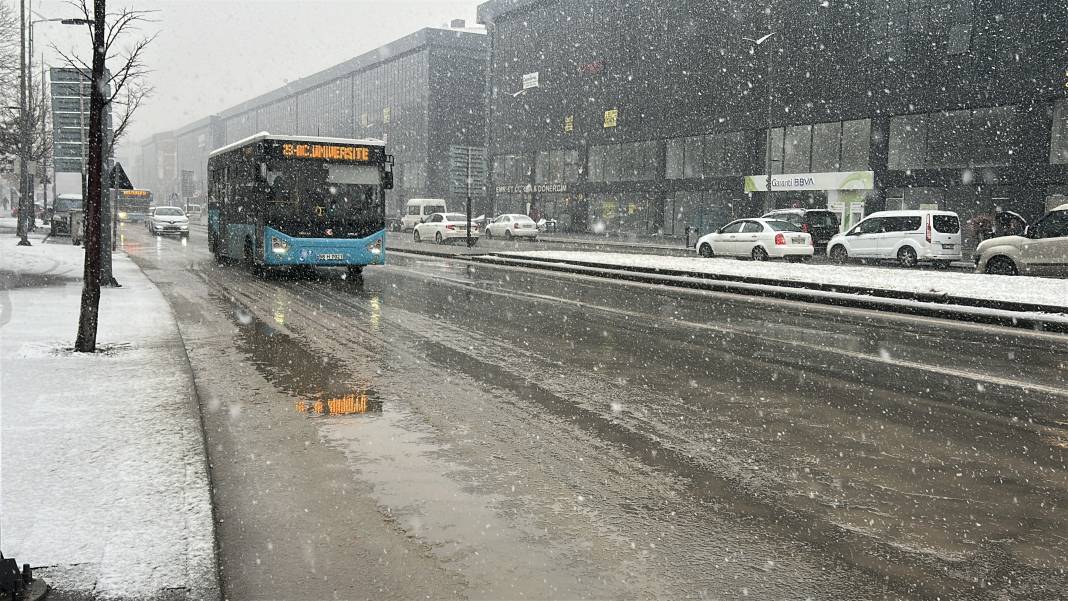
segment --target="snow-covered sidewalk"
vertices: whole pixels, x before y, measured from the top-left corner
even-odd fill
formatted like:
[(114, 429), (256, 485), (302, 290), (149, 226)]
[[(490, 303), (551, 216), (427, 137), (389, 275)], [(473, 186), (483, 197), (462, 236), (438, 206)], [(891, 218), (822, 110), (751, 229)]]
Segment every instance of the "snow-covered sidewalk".
[(32, 247), (16, 247), (14, 236), (5, 231), (0, 239), (0, 537), (3, 554), (34, 566), (56, 590), (77, 598), (154, 599), (158, 598), (215, 599), (219, 598), (209, 484), (199, 414), (188, 360), (171, 311), (162, 295), (127, 257), (117, 253), (113, 269), (123, 288), (102, 290), (99, 342), (103, 352), (87, 355), (70, 352), (78, 321), (83, 251), (62, 238), (44, 243), (41, 228), (31, 236)]
[(922, 294), (928, 294), (1016, 303), (1025, 303), (1063, 307), (1068, 313), (1068, 280), (1020, 276), (999, 276), (949, 271), (892, 269), (854, 265), (819, 265), (777, 262), (756, 262), (724, 258), (676, 257), (651, 255), (595, 252), (543, 251), (521, 251), (497, 254), (508, 257), (594, 264), (610, 268), (658, 269), (698, 274), (759, 278), (788, 282), (846, 286)]

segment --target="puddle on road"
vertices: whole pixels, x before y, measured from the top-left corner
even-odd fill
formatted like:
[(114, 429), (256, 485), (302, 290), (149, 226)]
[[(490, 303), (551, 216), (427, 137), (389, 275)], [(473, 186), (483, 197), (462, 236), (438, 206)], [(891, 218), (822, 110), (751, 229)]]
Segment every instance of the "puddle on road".
[[(330, 358), (315, 356), (284, 333), (267, 323), (256, 318), (244, 307), (227, 299), (216, 297), (216, 302), (231, 314), (238, 329), (236, 346), (267, 380), (293, 397), (295, 414), (313, 417), (381, 414), (384, 405), (367, 382), (353, 381), (342, 365)], [(279, 299), (272, 304), (272, 316), (278, 325), (285, 324), (284, 307)]]

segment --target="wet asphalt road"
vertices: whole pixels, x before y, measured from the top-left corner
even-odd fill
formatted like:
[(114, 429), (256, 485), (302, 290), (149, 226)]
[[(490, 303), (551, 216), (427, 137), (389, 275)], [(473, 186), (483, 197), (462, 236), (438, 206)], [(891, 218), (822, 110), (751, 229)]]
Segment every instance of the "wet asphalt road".
[(136, 227), (124, 231), (123, 245), (171, 301), (189, 351), (203, 405), (214, 490), (224, 591), (229, 599), (450, 598), (1063, 599), (1068, 591), (1068, 337), (710, 293), (681, 291), (392, 253), (387, 267), (369, 268), (362, 288), (342, 280), (338, 271), (321, 271), (318, 277), (255, 277), (236, 266), (216, 266), (199, 231), (187, 242), (152, 238)]

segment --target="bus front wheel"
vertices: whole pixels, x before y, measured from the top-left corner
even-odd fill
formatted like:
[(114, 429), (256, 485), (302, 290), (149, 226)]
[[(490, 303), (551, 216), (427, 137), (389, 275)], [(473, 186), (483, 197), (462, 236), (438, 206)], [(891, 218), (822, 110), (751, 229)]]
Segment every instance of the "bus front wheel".
[(362, 285), (363, 281), (363, 266), (355, 265), (348, 265), (346, 272), (346, 280), (350, 283), (357, 285)]

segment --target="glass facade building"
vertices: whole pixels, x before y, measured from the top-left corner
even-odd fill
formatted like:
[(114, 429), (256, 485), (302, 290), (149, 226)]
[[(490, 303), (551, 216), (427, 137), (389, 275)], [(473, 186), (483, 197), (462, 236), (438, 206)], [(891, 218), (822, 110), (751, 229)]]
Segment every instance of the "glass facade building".
[[(395, 156), (395, 188), (387, 193), (387, 215), (399, 215), (404, 202), (411, 197), (441, 197), (460, 204), (467, 190), (459, 190), (455, 182), (458, 157), (479, 157), (471, 166), (476, 175), (486, 171), (484, 157), (486, 35), (479, 30), (460, 27), (453, 29), (426, 28), (374, 50), (176, 130), (177, 150), (173, 178), (191, 171), (195, 190), (203, 194), (207, 156), (212, 150), (265, 130), (269, 133), (386, 140), (388, 152)], [(484, 186), (471, 191), (476, 203), (484, 202)]]
[[(479, 20), (488, 28), (490, 55), (487, 92), (488, 154), (493, 158), (490, 187), (497, 210), (522, 208), (554, 218), (576, 231), (616, 232), (629, 235), (683, 235), (687, 226), (706, 232), (731, 219), (789, 206), (827, 207), (849, 216), (881, 209), (932, 206), (957, 211), (967, 225), (1000, 208), (1033, 218), (1068, 196), (1068, 0), (857, 0), (850, 2), (799, 2), (792, 0), (667, 0), (658, 4), (635, 0), (492, 0), (479, 6)], [(828, 189), (792, 189), (782, 181), (827, 182)]]

